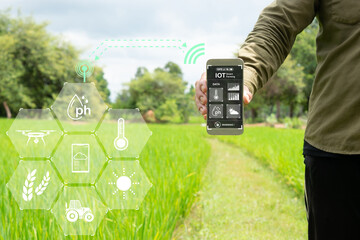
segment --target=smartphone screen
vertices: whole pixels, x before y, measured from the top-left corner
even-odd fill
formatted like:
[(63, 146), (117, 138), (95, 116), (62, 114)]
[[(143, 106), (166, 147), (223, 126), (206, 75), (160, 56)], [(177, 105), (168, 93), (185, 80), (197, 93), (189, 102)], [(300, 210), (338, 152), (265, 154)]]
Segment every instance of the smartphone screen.
[(72, 144), (71, 148), (72, 162), (72, 172), (75, 173), (87, 173), (89, 172), (90, 156), (90, 148), (89, 144)]
[(238, 135), (243, 133), (243, 61), (240, 59), (210, 59), (207, 63), (207, 133), (214, 135)]

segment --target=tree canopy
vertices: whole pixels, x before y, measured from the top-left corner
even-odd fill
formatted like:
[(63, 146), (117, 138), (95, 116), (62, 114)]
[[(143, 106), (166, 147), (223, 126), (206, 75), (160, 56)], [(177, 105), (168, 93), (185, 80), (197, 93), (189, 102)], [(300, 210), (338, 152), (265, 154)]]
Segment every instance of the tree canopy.
[[(49, 107), (53, 102), (65, 82), (72, 82), (81, 81), (76, 75), (74, 68), (79, 58), (80, 51), (59, 37), (51, 34), (46, 30), (47, 23), (36, 23), (32, 17), (23, 17), (11, 18), (8, 12), (0, 12), (0, 102), (2, 102), (9, 116), (11, 110), (16, 112), (20, 107), (27, 108), (42, 108)], [(107, 83), (103, 76), (103, 72), (101, 68), (95, 67), (94, 76), (88, 80), (96, 82), (99, 89), (104, 99), (109, 101), (109, 91), (107, 87)]]
[(171, 120), (177, 117), (181, 118), (183, 122), (187, 122), (194, 105), (192, 97), (194, 96), (185, 91), (187, 84), (184, 80), (183, 81), (181, 68), (176, 64), (172, 62), (168, 62), (163, 68), (158, 67), (153, 72), (149, 72), (145, 67), (139, 67), (136, 72), (135, 76), (128, 84), (128, 89), (123, 90), (117, 97), (114, 107), (123, 108), (139, 108), (144, 113), (148, 111), (154, 111), (155, 115), (157, 121), (166, 122)]
[[(0, 116), (6, 115), (11, 118), (11, 112), (17, 111), (20, 107), (27, 108), (45, 108), (51, 105), (63, 86), (64, 82), (83, 82), (76, 74), (74, 68), (79, 59), (81, 52), (60, 37), (49, 33), (46, 29), (47, 23), (36, 23), (32, 17), (10, 17), (9, 12), (0, 12), (0, 102), (3, 106), (0, 110)], [(293, 117), (306, 113), (316, 67), (315, 40), (319, 24), (315, 21), (300, 34), (299, 34), (289, 56), (273, 77), (256, 95), (249, 106), (245, 107), (245, 116), (253, 121), (264, 121), (267, 116), (275, 112), (277, 119), (287, 116)], [(193, 101), (194, 87), (188, 89), (180, 66), (173, 62), (168, 62), (163, 66), (151, 71), (144, 67), (138, 67), (133, 78), (128, 82), (127, 87), (118, 94), (113, 107), (120, 108), (138, 108), (144, 113), (151, 111), (158, 122), (166, 122), (176, 118), (186, 123), (191, 115), (197, 112)], [(87, 80), (95, 83), (102, 97), (109, 104), (110, 91), (102, 68), (95, 65), (93, 75)]]

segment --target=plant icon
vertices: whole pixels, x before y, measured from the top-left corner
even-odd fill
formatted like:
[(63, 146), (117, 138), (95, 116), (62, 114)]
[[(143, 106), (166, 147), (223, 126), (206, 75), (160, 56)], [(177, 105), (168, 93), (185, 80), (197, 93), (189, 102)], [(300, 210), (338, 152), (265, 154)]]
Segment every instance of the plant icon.
[[(28, 174), (23, 187), (23, 193), (22, 195), (24, 200), (27, 201), (31, 201), (31, 200), (33, 197), (33, 188), (34, 182), (36, 178), (36, 173), (37, 169), (36, 169), (32, 171), (28, 173)], [(35, 189), (35, 194), (37, 195), (41, 195), (46, 190), (50, 180), (49, 171), (47, 171), (43, 178), (43, 179), (39, 185)]]

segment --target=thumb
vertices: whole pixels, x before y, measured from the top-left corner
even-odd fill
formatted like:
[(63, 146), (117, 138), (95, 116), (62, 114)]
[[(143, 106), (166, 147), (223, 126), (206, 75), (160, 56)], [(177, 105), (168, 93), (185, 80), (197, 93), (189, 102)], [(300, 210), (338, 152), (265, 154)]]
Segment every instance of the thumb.
[(243, 99), (245, 105), (249, 104), (252, 99), (252, 95), (253, 96), (251, 92), (250, 91), (247, 86), (244, 86)]

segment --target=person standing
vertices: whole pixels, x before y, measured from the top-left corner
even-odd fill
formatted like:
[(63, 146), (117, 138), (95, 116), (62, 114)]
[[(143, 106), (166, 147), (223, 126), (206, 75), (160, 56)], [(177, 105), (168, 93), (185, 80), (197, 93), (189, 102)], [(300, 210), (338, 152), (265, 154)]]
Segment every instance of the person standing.
[[(347, 239), (360, 239), (360, 0), (276, 0), (262, 11), (254, 28), (239, 51), (239, 57), (244, 60), (244, 103), (249, 104), (252, 98), (261, 87), (266, 83), (282, 64), (289, 53), (298, 34), (316, 18), (319, 22), (320, 28), (316, 39), (317, 47), (316, 54), (318, 63), (309, 101), (308, 120), (305, 132), (303, 152), (305, 167), (305, 199), (308, 221), (308, 239), (342, 240)], [(196, 90), (195, 102), (201, 114), (206, 118), (206, 78), (205, 72), (195, 84)]]

